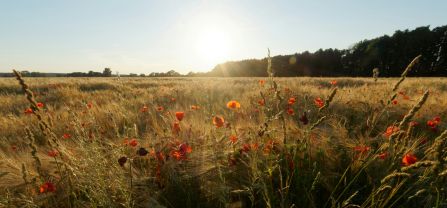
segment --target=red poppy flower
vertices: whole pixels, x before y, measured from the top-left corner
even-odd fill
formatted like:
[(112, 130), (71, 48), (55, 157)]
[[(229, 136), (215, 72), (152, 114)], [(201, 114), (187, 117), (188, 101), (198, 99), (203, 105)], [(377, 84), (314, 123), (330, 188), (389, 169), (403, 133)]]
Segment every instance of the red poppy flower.
[(223, 126), (224, 124), (224, 118), (220, 116), (214, 116), (213, 119), (213, 123), (217, 128), (218, 126), (218, 128)]
[(265, 100), (264, 99), (260, 99), (259, 101), (258, 99), (258, 103), (260, 106), (264, 106), (265, 104)]
[(63, 136), (64, 139), (68, 139), (71, 138), (71, 135), (67, 133), (64, 133)]
[(416, 121), (410, 121), (409, 124), (409, 126), (414, 127), (418, 126), (420, 124)]
[(407, 154), (402, 158), (402, 162), (404, 166), (408, 166), (413, 164), (417, 162), (417, 160), (416, 156), (415, 156), (411, 154)]
[(262, 87), (265, 83), (265, 80), (259, 80), (259, 83)]
[(251, 146), (252, 149), (257, 150), (259, 148), (259, 144), (257, 143), (252, 143)]
[(392, 100), (392, 104), (395, 105), (399, 104), (398, 103), (398, 101), (396, 100)]
[(379, 153), (378, 157), (383, 160), (387, 158), (388, 153), (386, 152), (384, 152), (380, 154)]
[(175, 150), (174, 150), (170, 152), (171, 157), (172, 157), (177, 160), (178, 160), (178, 161), (183, 159), (183, 155), (179, 152), (181, 151)]
[(287, 111), (288, 114), (290, 115), (294, 115), (294, 110), (292, 108), (288, 108)]
[(229, 137), (231, 143), (234, 144), (238, 141), (238, 137), (234, 135), (231, 135), (230, 138)]
[(433, 118), (433, 122), (434, 120), (435, 122), (440, 123), (441, 121), (441, 120), (440, 116), (437, 116)]
[(59, 155), (59, 152), (56, 150), (52, 150), (47, 153), (49, 155), (47, 156), (54, 157), (55, 157)]
[(30, 108), (26, 108), (28, 109), (25, 109), (24, 113), (27, 114), (33, 114), (34, 111)]
[(227, 108), (233, 109), (240, 108), (240, 103), (234, 100), (230, 101), (227, 103)]
[(191, 107), (191, 110), (198, 110), (201, 108), (199, 106), (195, 105), (191, 105), (190, 109)]
[(91, 109), (93, 106), (94, 105), (90, 102), (88, 103), (87, 104), (87, 108)]
[(370, 147), (369, 146), (365, 146), (361, 145), (363, 146), (358, 146), (354, 147), (354, 151), (358, 152), (359, 153), (365, 153), (369, 151), (370, 149)]
[(131, 139), (128, 144), (133, 147), (136, 147), (138, 145), (138, 141), (135, 139)]
[(335, 80), (333, 80), (331, 81), (330, 82), (331, 85), (336, 85), (337, 83), (337, 81)]
[(12, 151), (17, 151), (17, 146), (16, 145), (12, 145), (11, 147)]
[(250, 151), (251, 149), (251, 145), (249, 144), (243, 144), (243, 145), (240, 151), (241, 153), (244, 152), (246, 153)]
[(263, 152), (267, 154), (269, 153), (273, 150), (274, 150), (278, 149), (275, 147), (279, 144), (278, 143), (272, 140), (268, 140), (267, 143), (266, 143), (263, 151), (265, 151)]
[(292, 97), (293, 98), (289, 98), (288, 103), (289, 105), (293, 105), (296, 101), (296, 98)]
[(180, 123), (178, 122), (174, 122), (173, 125), (172, 130), (174, 134), (178, 134), (180, 131)]
[(140, 109), (141, 110), (139, 111), (143, 113), (148, 111), (148, 107), (146, 106), (144, 106)]
[(40, 193), (55, 192), (56, 190), (56, 188), (54, 184), (50, 182), (46, 182), (40, 186), (39, 191)]
[(403, 98), (405, 100), (410, 100), (410, 97), (406, 95), (404, 95)]
[(175, 115), (178, 121), (180, 121), (184, 118), (184, 114), (186, 113), (182, 112), (176, 112)]
[(428, 120), (427, 122), (427, 126), (431, 128), (436, 128), (438, 124), (437, 122), (432, 120)]
[(192, 152), (192, 150), (191, 145), (190, 147), (187, 143), (184, 143), (180, 144), (178, 148), (180, 152), (184, 153), (188, 153), (188, 154)]
[(394, 133), (399, 131), (400, 129), (396, 126), (391, 126), (387, 127), (387, 128), (384, 134), (385, 137), (389, 137)]
[(44, 106), (44, 104), (40, 102), (39, 102), (35, 105), (39, 108), (43, 108)]
[(322, 108), (324, 105), (324, 101), (319, 97), (314, 100), (315, 105), (319, 108)]
[(161, 111), (160, 112), (164, 110), (164, 107), (160, 106), (158, 106), (157, 109), (157, 111)]

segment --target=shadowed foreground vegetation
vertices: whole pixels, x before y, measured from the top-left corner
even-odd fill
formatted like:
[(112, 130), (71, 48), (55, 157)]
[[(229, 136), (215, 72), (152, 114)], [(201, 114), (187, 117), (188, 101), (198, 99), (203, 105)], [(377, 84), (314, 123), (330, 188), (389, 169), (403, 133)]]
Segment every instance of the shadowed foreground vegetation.
[(397, 79), (349, 78), (326, 79), (322, 78), (126, 78), (120, 80), (113, 78), (24, 78), (25, 84), (11, 78), (0, 79), (0, 206), (11, 207), (446, 207), (447, 137), (445, 121), (447, 117), (447, 83), (445, 78), (407, 78), (399, 86)]

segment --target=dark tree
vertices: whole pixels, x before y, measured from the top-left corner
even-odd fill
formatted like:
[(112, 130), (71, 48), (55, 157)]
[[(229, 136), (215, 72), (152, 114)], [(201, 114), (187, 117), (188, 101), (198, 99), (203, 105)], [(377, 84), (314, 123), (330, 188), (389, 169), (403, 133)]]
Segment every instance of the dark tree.
[(110, 68), (105, 68), (103, 72), (103, 76), (106, 77), (111, 77), (112, 76), (112, 72)]

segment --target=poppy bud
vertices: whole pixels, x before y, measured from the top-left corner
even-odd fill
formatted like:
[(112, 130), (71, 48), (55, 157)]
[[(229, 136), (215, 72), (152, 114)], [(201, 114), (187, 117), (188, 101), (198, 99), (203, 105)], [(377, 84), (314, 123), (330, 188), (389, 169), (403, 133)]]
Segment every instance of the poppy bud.
[(305, 125), (307, 125), (309, 121), (305, 112), (304, 113), (300, 118), (299, 120)]
[(146, 156), (149, 152), (144, 148), (142, 147), (137, 150), (137, 154), (140, 156)]
[(127, 161), (127, 157), (124, 157), (124, 156), (118, 159), (119, 166), (120, 165), (122, 168), (124, 165)]

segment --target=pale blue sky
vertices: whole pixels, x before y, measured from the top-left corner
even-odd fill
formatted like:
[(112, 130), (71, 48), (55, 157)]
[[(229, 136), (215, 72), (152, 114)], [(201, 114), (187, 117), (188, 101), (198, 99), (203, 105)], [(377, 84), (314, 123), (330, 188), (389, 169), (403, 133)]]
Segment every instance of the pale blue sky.
[(132, 1), (118, 0), (75, 0), (71, 1), (59, 0), (0, 0), (0, 72), (7, 72), (13, 69), (47, 72), (100, 71), (106, 66), (122, 73), (149, 73), (153, 71), (166, 71), (173, 69), (183, 73), (190, 71), (208, 71), (217, 64), (226, 60), (237, 60), (249, 58), (261, 58), (266, 56), (267, 46), (271, 49), (273, 55), (290, 54), (307, 50), (314, 51), (320, 48), (346, 48), (360, 40), (393, 33), (397, 29), (412, 29), (416, 27), (430, 25), (434, 27), (447, 24), (447, 0), (425, 1), (417, 0), (364, 0), (288, 1), (222, 0), (218, 1), (204, 0), (187, 1), (189, 0)]

